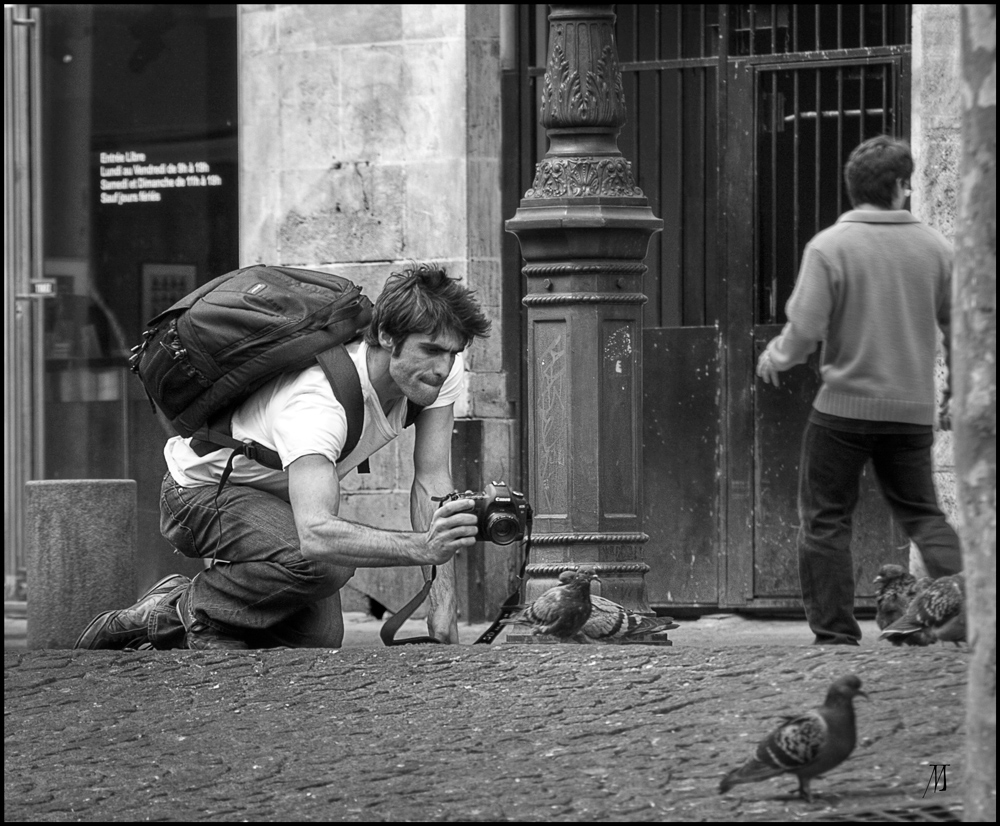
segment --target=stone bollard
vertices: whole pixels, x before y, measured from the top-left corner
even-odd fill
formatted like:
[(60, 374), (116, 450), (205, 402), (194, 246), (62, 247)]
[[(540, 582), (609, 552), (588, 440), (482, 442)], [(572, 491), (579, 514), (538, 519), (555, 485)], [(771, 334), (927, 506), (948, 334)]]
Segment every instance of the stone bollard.
[(94, 616), (106, 610), (128, 607), (136, 598), (134, 554), (137, 540), (137, 490), (135, 480), (58, 480), (26, 482), (27, 572), (27, 649), (72, 648), (79, 635)]

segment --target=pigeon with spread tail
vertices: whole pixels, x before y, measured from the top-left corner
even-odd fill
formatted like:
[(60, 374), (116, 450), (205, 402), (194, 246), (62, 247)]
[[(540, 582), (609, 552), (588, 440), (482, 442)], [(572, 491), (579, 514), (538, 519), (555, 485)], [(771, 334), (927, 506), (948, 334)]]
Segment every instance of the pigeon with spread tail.
[(679, 627), (670, 617), (660, 617), (643, 615), (630, 611), (619, 604), (598, 595), (591, 594), (590, 598), (592, 606), (591, 615), (582, 628), (582, 633), (589, 641), (601, 643), (613, 643), (632, 642)]

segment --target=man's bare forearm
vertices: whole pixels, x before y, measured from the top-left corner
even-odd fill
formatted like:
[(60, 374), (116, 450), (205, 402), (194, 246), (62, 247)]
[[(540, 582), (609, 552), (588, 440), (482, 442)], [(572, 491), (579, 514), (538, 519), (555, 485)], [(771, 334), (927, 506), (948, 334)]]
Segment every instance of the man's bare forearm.
[(428, 564), (428, 552), (425, 532), (395, 531), (376, 528), (337, 517), (330, 517), (324, 523), (308, 530), (307, 536), (303, 538), (302, 551), (306, 557), (348, 567), (393, 567)]

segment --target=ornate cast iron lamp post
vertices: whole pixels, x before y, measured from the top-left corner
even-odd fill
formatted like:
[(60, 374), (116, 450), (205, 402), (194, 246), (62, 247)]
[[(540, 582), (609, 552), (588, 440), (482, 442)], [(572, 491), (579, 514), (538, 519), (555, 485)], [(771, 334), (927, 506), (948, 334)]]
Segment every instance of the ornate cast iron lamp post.
[(614, 31), (613, 5), (551, 5), (547, 66), (542, 90), (541, 121), (549, 139), (549, 151), (537, 165), (535, 179), (506, 228), (519, 239), (528, 287), (528, 381), (530, 493), (534, 510), (533, 563), (529, 565), (524, 598), (530, 601), (556, 582), (560, 571), (585, 565), (596, 570), (602, 581), (599, 592), (635, 611), (648, 612), (642, 526), (642, 320), (644, 260), (651, 235), (663, 228), (632, 176), (631, 165), (618, 150), (617, 139), (626, 116)]

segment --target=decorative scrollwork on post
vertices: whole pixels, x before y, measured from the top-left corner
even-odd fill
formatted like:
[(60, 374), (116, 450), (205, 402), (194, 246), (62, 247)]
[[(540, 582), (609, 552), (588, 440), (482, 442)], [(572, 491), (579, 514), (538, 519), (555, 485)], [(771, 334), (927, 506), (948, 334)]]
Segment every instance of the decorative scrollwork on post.
[[(615, 50), (612, 45), (613, 27), (607, 24), (565, 24), (552, 27), (553, 40), (550, 50), (547, 69), (543, 82), (540, 121), (545, 128), (580, 126), (602, 126), (620, 128), (627, 118), (622, 78)], [(569, 61), (564, 44), (575, 34), (578, 68), (574, 68)], [(585, 52), (594, 39), (605, 42), (598, 59), (589, 67), (593, 57)]]
[(635, 185), (630, 162), (623, 158), (560, 157), (543, 159), (537, 166), (533, 185), (524, 195), (525, 199), (598, 196), (623, 197), (644, 197), (642, 190)]

